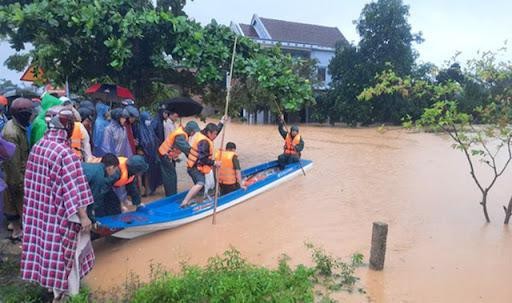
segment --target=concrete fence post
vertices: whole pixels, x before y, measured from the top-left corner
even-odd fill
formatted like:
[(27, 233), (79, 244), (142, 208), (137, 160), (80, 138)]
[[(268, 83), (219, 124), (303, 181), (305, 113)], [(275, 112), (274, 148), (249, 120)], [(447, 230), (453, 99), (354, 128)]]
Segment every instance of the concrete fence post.
[(371, 245), (370, 260), (370, 269), (377, 270), (382, 270), (384, 266), (386, 247), (388, 229), (388, 225), (386, 223), (378, 222), (373, 222), (372, 235)]

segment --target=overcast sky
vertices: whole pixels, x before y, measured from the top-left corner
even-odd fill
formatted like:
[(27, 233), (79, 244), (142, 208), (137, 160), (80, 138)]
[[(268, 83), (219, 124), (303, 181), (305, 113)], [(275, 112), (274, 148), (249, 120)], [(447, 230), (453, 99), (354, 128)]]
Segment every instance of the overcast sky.
[[(497, 0), (407, 0), (403, 1), (410, 6), (410, 14), (409, 21), (412, 26), (413, 32), (422, 32), (425, 42), (415, 48), (420, 52), (420, 60), (424, 62), (432, 62), (440, 66), (458, 51), (462, 52), (461, 59), (475, 57), (478, 50), (495, 50), (503, 45), (505, 40), (512, 42), (512, 1)], [(254, 13), (262, 17), (298, 22), (338, 27), (347, 40), (357, 43), (359, 38), (353, 21), (358, 19), (364, 5), (371, 1), (353, 0), (317, 0), (313, 1), (299, 0), (195, 0), (188, 3), (185, 10), (189, 16), (204, 24), (208, 23), (212, 19), (216, 19), (220, 23), (228, 25), (232, 21), (239, 23), (249, 23)], [(0, 68), (0, 78), (5, 78), (17, 82), (21, 74), (7, 70), (3, 64)], [(0, 63), (4, 61), (12, 52), (6, 43), (0, 43)], [(507, 59), (512, 58), (511, 50)]]

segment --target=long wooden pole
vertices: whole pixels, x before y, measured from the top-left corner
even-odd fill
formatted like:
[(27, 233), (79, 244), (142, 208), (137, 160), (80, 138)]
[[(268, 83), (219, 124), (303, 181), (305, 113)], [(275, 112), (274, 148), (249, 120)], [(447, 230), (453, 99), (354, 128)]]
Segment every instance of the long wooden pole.
[[(226, 101), (224, 115), (225, 120), (228, 120), (228, 113), (229, 105), (231, 94), (231, 83), (233, 72), (234, 63), (236, 52), (236, 48), (238, 36), (235, 36), (235, 40), (233, 46), (230, 70), (229, 74), (227, 75), (226, 84), (227, 88)], [(219, 193), (219, 182), (218, 169), (216, 169), (216, 184), (215, 189), (214, 208), (212, 222), (212, 224), (216, 224), (216, 213), (218, 201)], [(222, 159), (222, 155), (224, 147), (224, 141), (227, 125), (227, 121), (225, 121), (223, 126), (223, 130), (221, 138), (221, 145), (219, 151), (219, 158)]]
[[(284, 115), (281, 110), (276, 100), (274, 98), (274, 102), (280, 115), (282, 118), (283, 125), (287, 133), (288, 131), (289, 133), (288, 127), (287, 129), (286, 123), (284, 119)], [(299, 165), (302, 171), (304, 176), (306, 176), (306, 174), (301, 162), (300, 158), (299, 160)]]

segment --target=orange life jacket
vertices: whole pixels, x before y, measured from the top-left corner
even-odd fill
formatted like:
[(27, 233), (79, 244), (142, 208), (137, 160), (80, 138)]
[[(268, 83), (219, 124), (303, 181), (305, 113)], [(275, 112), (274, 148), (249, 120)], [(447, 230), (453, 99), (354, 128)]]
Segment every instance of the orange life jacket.
[(125, 157), (118, 157), (119, 161), (120, 178), (119, 179), (114, 185), (116, 187), (121, 187), (126, 185), (132, 182), (133, 181), (135, 176), (128, 176), (127, 158)]
[(198, 150), (199, 142), (205, 140), (209, 143), (209, 159), (212, 159), (213, 157), (214, 146), (213, 141), (203, 134), (198, 132), (195, 136), (193, 141), (191, 147), (188, 157), (187, 166), (189, 168), (196, 167), (202, 174), (207, 174), (211, 171), (212, 167), (208, 165), (200, 165), (196, 164), (199, 154)]
[(222, 158), (220, 158), (220, 151), (216, 151), (215, 159), (221, 161), (221, 165), (218, 171), (217, 176), (220, 184), (231, 185), (237, 183), (236, 175), (236, 171), (233, 162), (233, 157), (237, 155), (235, 151), (222, 151)]
[(184, 135), (185, 136), (185, 140), (188, 140), (188, 135), (181, 126), (175, 130), (169, 134), (169, 135), (160, 146), (158, 150), (160, 154), (160, 155), (164, 156), (163, 155), (167, 154), (170, 158), (175, 160), (178, 159), (181, 152), (178, 148), (174, 146), (175, 141), (176, 137), (180, 135)]
[(73, 131), (71, 137), (71, 147), (76, 155), (81, 159), (83, 158), (82, 149), (82, 144), (83, 136), (81, 130), (81, 123), (79, 122), (75, 122), (74, 125)]
[(296, 151), (295, 146), (299, 144), (301, 140), (301, 137), (298, 133), (292, 140), (290, 133), (288, 133), (285, 140), (284, 149), (284, 154), (289, 155), (298, 155), (300, 154)]

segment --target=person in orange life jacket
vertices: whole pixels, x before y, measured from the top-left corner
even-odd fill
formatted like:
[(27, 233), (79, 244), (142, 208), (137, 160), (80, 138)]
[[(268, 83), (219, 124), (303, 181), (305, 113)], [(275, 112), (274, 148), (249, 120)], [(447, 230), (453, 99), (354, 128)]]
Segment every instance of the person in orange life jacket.
[[(114, 184), (114, 191), (117, 197), (122, 204), (121, 206), (121, 210), (126, 210), (126, 206), (132, 204), (138, 207), (142, 207), (146, 206), (141, 201), (141, 197), (139, 189), (137, 185), (137, 181), (136, 177), (143, 175), (148, 170), (149, 166), (145, 161), (143, 156), (139, 155), (134, 155), (128, 158), (119, 157), (120, 166), (119, 167), (121, 175), (120, 179)], [(128, 199), (129, 195), (131, 198), (131, 203)]]
[(220, 191), (220, 195), (224, 195), (236, 190), (240, 188), (247, 189), (247, 188), (242, 182), (241, 172), (240, 165), (236, 151), (236, 145), (232, 142), (228, 142), (226, 145), (226, 150), (222, 152), (222, 159), (219, 151), (216, 152), (215, 160), (220, 162), (220, 167), (218, 167), (218, 171), (217, 176), (219, 181)]
[[(110, 214), (109, 210), (112, 208), (108, 206), (111, 202), (106, 199), (108, 193), (112, 191), (112, 186), (120, 179), (119, 164), (119, 159), (113, 154), (105, 154), (101, 159), (99, 163), (90, 163), (82, 162), (82, 168), (92, 193), (94, 203), (87, 207), (87, 213), (92, 222), (96, 222), (96, 217), (102, 217)], [(117, 202), (117, 208), (119, 208), (119, 202)]]
[[(92, 142), (92, 138), (94, 121), (94, 111), (91, 109), (87, 107), (80, 107), (78, 110), (79, 113), (81, 118), (81, 122), (84, 127), (86, 130), (89, 137), (89, 145), (91, 148), (91, 152), (92, 150), (92, 146), (93, 146)], [(88, 158), (92, 157), (92, 152), (91, 154)]]
[(299, 132), (298, 126), (294, 125), (290, 128), (290, 132), (287, 132), (284, 127), (284, 118), (281, 114), (278, 129), (280, 134), (283, 138), (285, 140), (284, 145), (284, 153), (278, 156), (278, 161), (280, 169), (283, 170), (287, 164), (294, 163), (300, 161), (301, 153), (304, 148), (304, 142)]
[(196, 134), (191, 145), (190, 151), (188, 155), (187, 166), (187, 171), (194, 184), (188, 192), (181, 204), (180, 207), (185, 207), (189, 205), (190, 201), (195, 195), (199, 193), (205, 184), (205, 174), (209, 173), (214, 165), (220, 165), (220, 161), (216, 164), (213, 158), (214, 148), (213, 140), (217, 137), (217, 135), (222, 129), (225, 117), (223, 117), (218, 125), (209, 122), (202, 131)]
[(92, 155), (90, 140), (90, 137), (85, 126), (81, 122), (81, 116), (79, 112), (75, 108), (75, 103), (65, 96), (59, 99), (63, 101), (62, 105), (72, 111), (75, 118), (75, 122), (74, 127), (71, 138), (71, 146), (74, 152), (80, 159), (80, 160), (87, 161)]
[(180, 154), (183, 153), (188, 157), (191, 148), (187, 140), (201, 130), (195, 121), (189, 121), (184, 128), (180, 127), (173, 131), (169, 135), (160, 146), (158, 150), (160, 157), (160, 168), (166, 197), (177, 193), (177, 186), (176, 163), (179, 159)]

